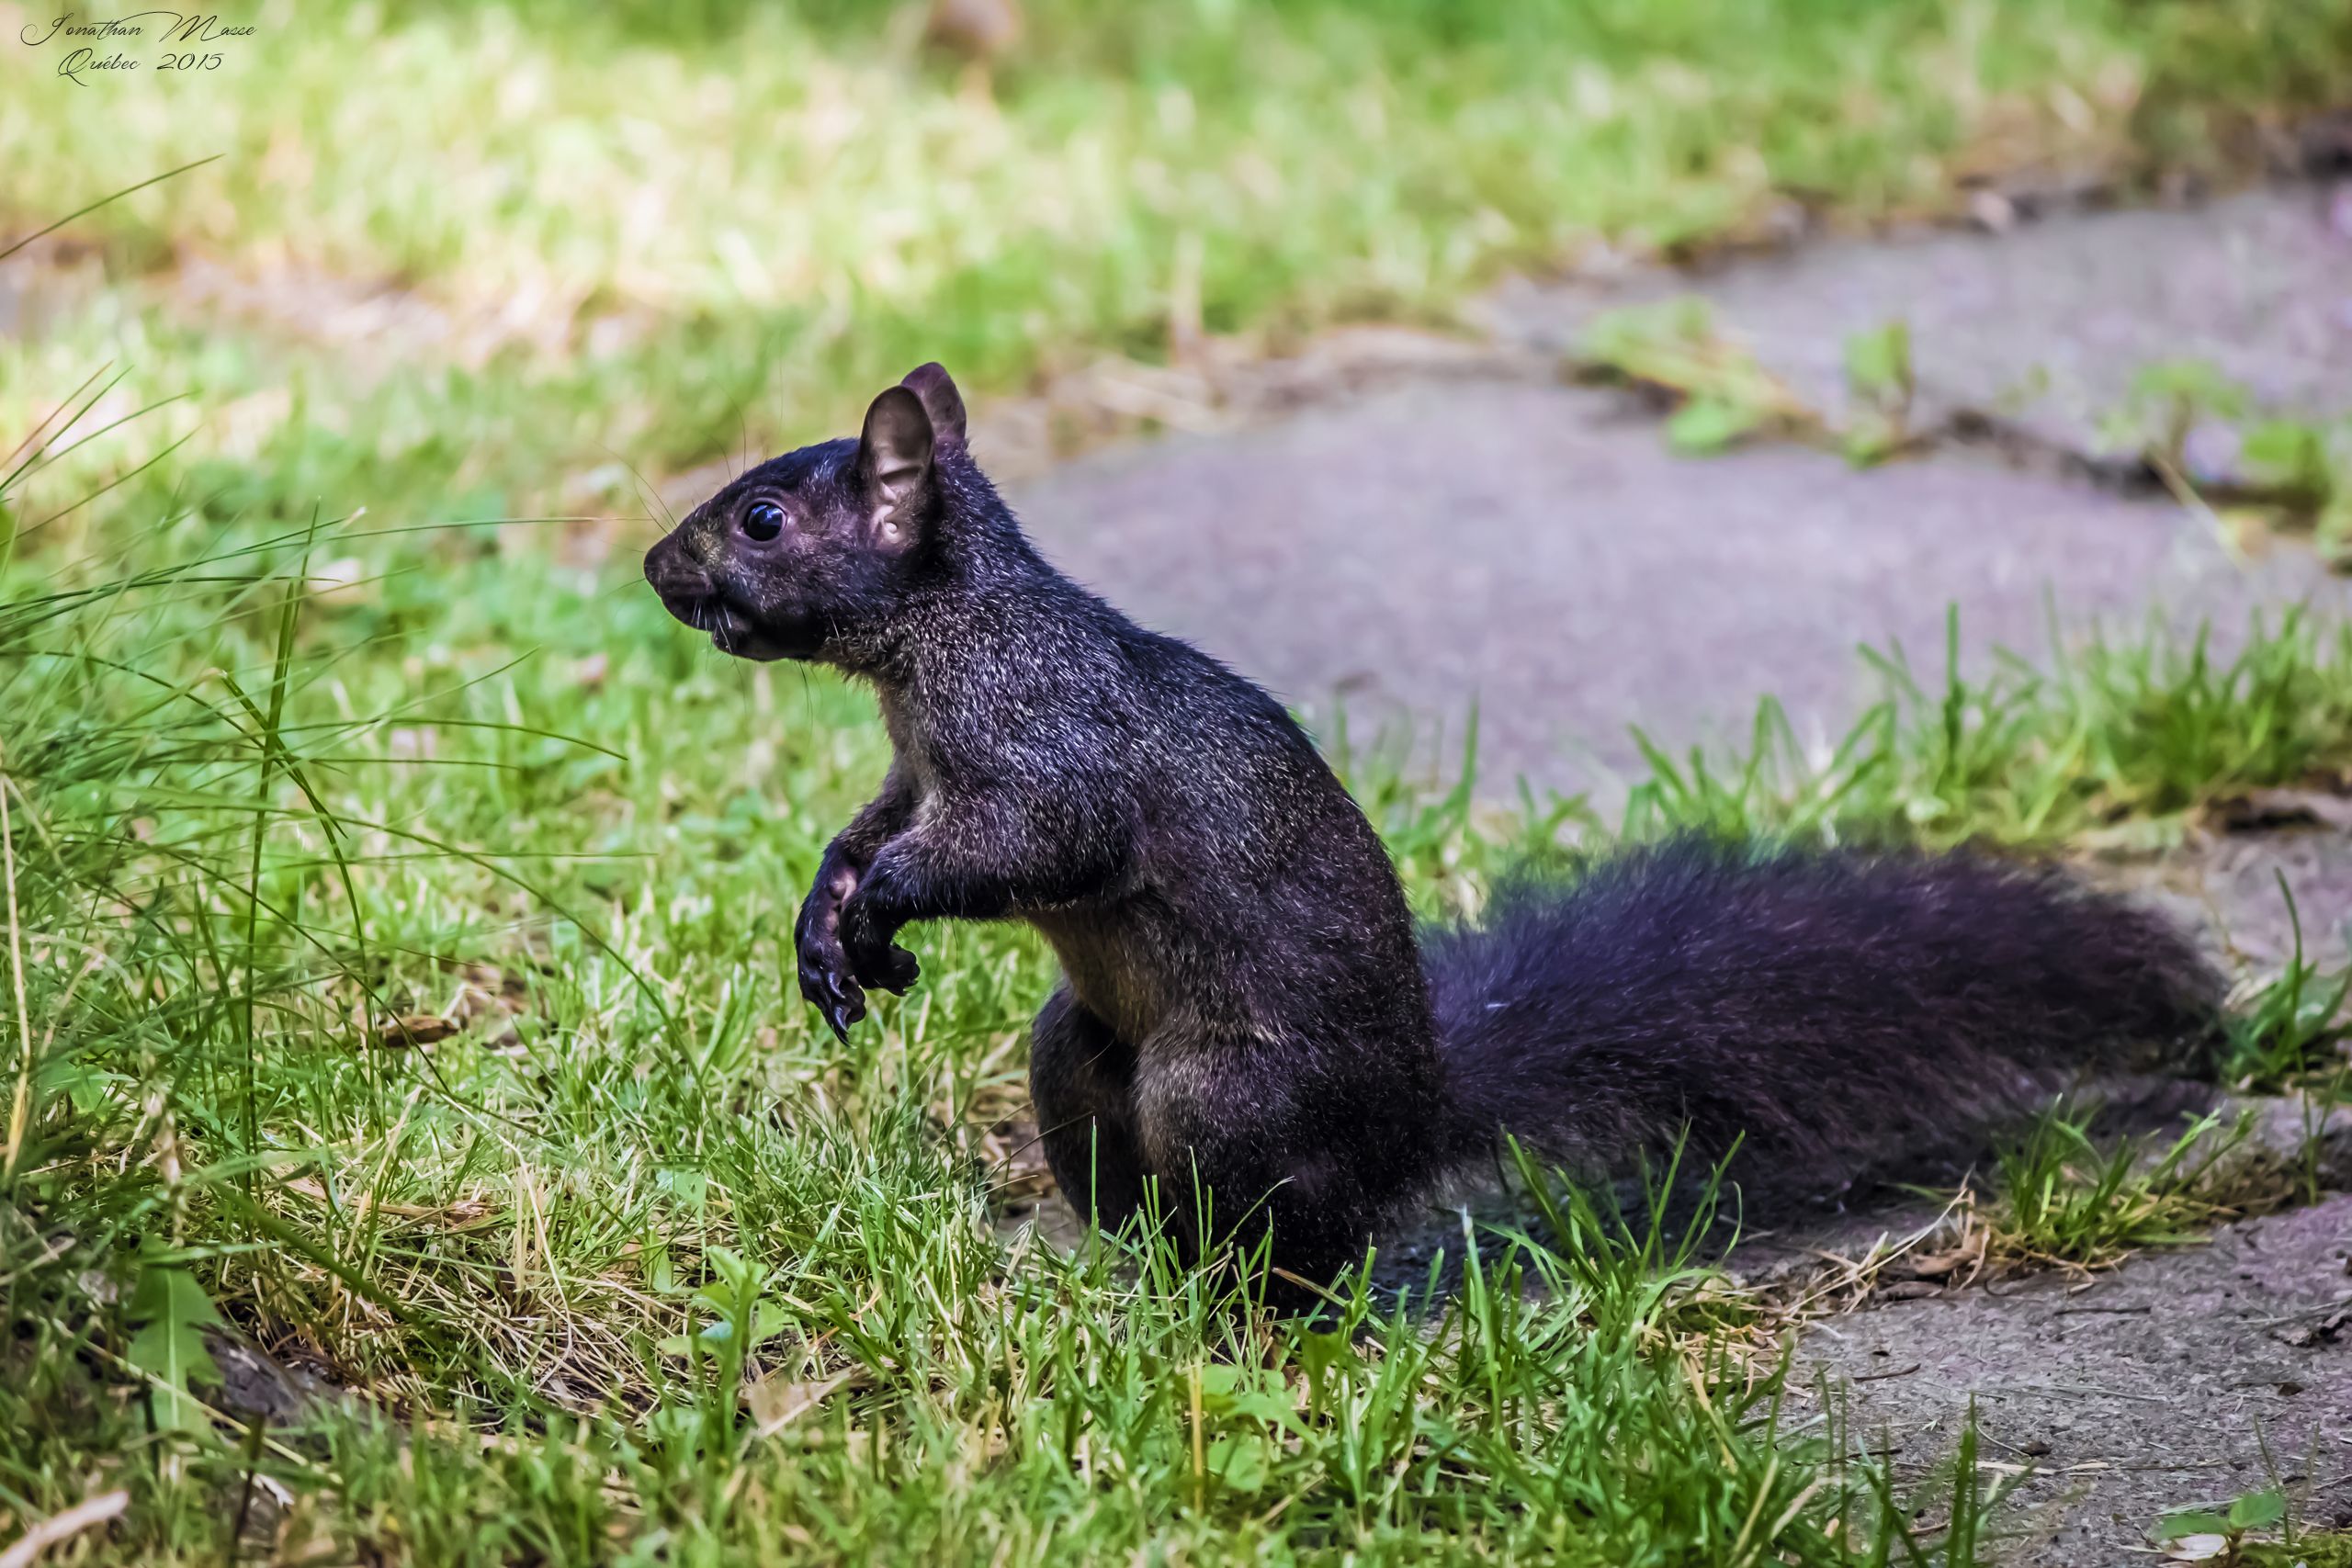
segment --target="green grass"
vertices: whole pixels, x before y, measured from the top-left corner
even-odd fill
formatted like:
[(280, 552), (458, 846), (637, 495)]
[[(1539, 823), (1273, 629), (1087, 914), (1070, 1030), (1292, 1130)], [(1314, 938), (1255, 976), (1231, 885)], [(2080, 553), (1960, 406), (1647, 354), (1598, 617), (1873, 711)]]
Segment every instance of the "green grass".
[(1997, 1155), (1997, 1198), (1982, 1220), (1987, 1230), (1983, 1257), (1995, 1267), (2109, 1268), (2141, 1249), (2188, 1245), (2202, 1238), (2218, 1220), (2243, 1213), (2242, 1195), (2231, 1190), (2245, 1174), (2231, 1161), (2247, 1136), (2244, 1126), (2226, 1129), (2211, 1114), (2171, 1138), (2102, 1141), (2093, 1137), (2091, 1115), (2061, 1103), (2049, 1108)]
[(2352, 1534), (2325, 1532), (2300, 1534), (2291, 1544), (2271, 1543), (2250, 1543), (2242, 1548), (2237, 1561), (2259, 1568), (2352, 1568)]
[(2299, 1087), (2332, 1088), (2340, 1099), (2342, 1077), (2352, 1066), (2342, 1049), (2346, 1034), (2346, 1007), (2352, 998), (2352, 969), (2329, 976), (2307, 954), (2301, 918), (2282, 874), (2278, 878), (2280, 894), (2288, 908), (2294, 944), (2282, 971), (2251, 996), (2233, 1021), (2221, 1076), (2227, 1081), (2263, 1090)]
[[(1734, 1320), (1690, 1256), (1574, 1210), (1427, 1322), (1354, 1291), (1341, 1337), (1252, 1317), (1232, 1269), (1187, 1277), (1107, 1242), (1069, 1256), (998, 1235), (990, 1192), (1023, 1143), (1021, 1034), (1051, 975), (1033, 940), (987, 927), (924, 931), (925, 986), (839, 1049), (794, 999), (785, 931), (824, 840), (881, 771), (886, 745), (866, 702), (830, 677), (723, 663), (626, 578), (566, 568), (491, 525), (406, 533), (361, 520), (276, 530), (161, 526), (116, 563), (19, 562), (0, 615), (11, 875), (28, 1031), (12, 1040), (27, 1094), (0, 1213), (0, 1284), (16, 1333), (1, 1393), (0, 1506), (23, 1521), (119, 1483), (134, 1495), (110, 1553), (213, 1558), (254, 1464), (296, 1499), (290, 1523), (266, 1487), (251, 1529), (423, 1561), (869, 1551), (1025, 1560), (1065, 1551), (1320, 1559), (1557, 1554), (1575, 1562), (1743, 1562), (1763, 1538), (1799, 1562), (1862, 1561), (1909, 1516)], [(2169, 644), (2116, 643), (2062, 673), (1898, 691), (1823, 769), (1792, 759), (1660, 772), (1610, 826), (1572, 800), (1496, 816), (1360, 755), (1351, 772), (1425, 908), (1470, 908), (1508, 863), (1683, 826), (1835, 840), (1990, 838), (2046, 848), (2336, 761), (2351, 672), (2340, 628), (2296, 619), (2226, 666)], [(203, 1320), (213, 1310), (259, 1342), (322, 1360), (367, 1403), (246, 1451), (210, 1417)], [(1963, 1521), (1951, 1560), (1968, 1561), (1978, 1500), (1965, 1490), (1924, 1517)]]
[[(214, 1560), (243, 1506), (249, 1532), (332, 1552), (433, 1561), (905, 1553), (926, 1559), (1257, 1552), (1283, 1559), (1549, 1553), (1597, 1562), (1840, 1561), (1916, 1528), (1818, 1420), (1787, 1414), (1770, 1356), (1685, 1321), (1704, 1280), (1681, 1259), (1607, 1234), (1580, 1209), (1427, 1322), (1351, 1292), (1347, 1325), (1317, 1332), (1250, 1315), (1231, 1269), (1185, 1276), (1106, 1242), (1072, 1257), (998, 1238), (987, 1197), (1019, 1098), (1019, 1032), (1048, 979), (1035, 944), (1001, 931), (933, 932), (926, 989), (837, 1051), (790, 1001), (781, 932), (821, 842), (882, 761), (872, 719), (840, 684), (718, 664), (647, 600), (480, 541), (324, 525), (229, 540), (164, 528), (128, 568), (20, 573), (0, 621), (7, 678), (10, 931), (28, 997), (0, 1214), (0, 1280), (14, 1330), (0, 1404), (0, 1504), (21, 1524), (119, 1484), (133, 1495), (109, 1555)], [(215, 1418), (214, 1314), (264, 1344), (319, 1358), (364, 1401), (247, 1445)], [(1458, 811), (1425, 818), (1426, 848), (1473, 869), (1486, 852)], [(355, 549), (375, 557), (366, 581), (310, 593), (311, 562)], [(422, 1049), (435, 1012), (467, 1025)]]
[[(1982, 1498), (1945, 1488), (1918, 1524), (1820, 1407), (1792, 1393), (1687, 1252), (1608, 1229), (1574, 1208), (1429, 1321), (1355, 1291), (1342, 1339), (1250, 1316), (1232, 1270), (1186, 1277), (1108, 1242), (1071, 1256), (1000, 1235), (993, 1193), (1023, 1145), (1021, 1035), (1051, 976), (1035, 942), (994, 928), (925, 931), (926, 985), (839, 1049), (795, 999), (784, 932), (825, 840), (881, 773), (887, 747), (866, 701), (830, 676), (726, 663), (666, 617), (627, 571), (567, 567), (522, 524), (412, 528), (374, 519), (210, 526), (167, 509), (186, 478), (176, 456), (76, 513), (110, 555), (34, 547), (0, 597), (8, 871), (28, 1029), (1, 1030), (24, 1091), (0, 1206), (0, 1286), (14, 1329), (0, 1410), (0, 1507), (28, 1521), (119, 1483), (134, 1498), (106, 1551), (158, 1560), (216, 1558), (253, 1469), (267, 1476), (247, 1533), (417, 1560), (896, 1551), (929, 1557), (1260, 1553), (1278, 1560), (1551, 1554), (1594, 1562), (1742, 1562), (1766, 1539), (1800, 1562), (1866, 1561), (1912, 1529), (1949, 1561), (1971, 1560)], [(2352, 748), (2352, 630), (2295, 616), (2217, 661), (2198, 642), (2117, 639), (2045, 674), (2011, 662), (1982, 681), (1902, 676), (1826, 764), (1803, 758), (1767, 704), (1752, 758), (1660, 764), (1609, 823), (1575, 799), (1493, 813), (1359, 750), (1348, 770), (1426, 909), (1472, 908), (1508, 863), (1683, 827), (1824, 841), (1984, 839), (2033, 849), (2153, 832), (2220, 797), (2340, 766)], [(205, 1320), (217, 1311), (243, 1336), (326, 1366), (364, 1402), (248, 1449), (216, 1419)], [(2308, 983), (2265, 1039), (2317, 1040)], [(2074, 1204), (2051, 1228), (2112, 1227), (2112, 1205)]]
[[(1544, 1555), (1596, 1562), (1862, 1560), (1918, 1530), (1825, 1422), (1789, 1410), (1770, 1358), (1694, 1319), (1707, 1283), (1686, 1249), (1612, 1232), (1569, 1198), (1549, 1198), (1555, 1225), (1427, 1321), (1353, 1290), (1336, 1325), (1278, 1325), (1250, 1314), (1231, 1268), (1179, 1275), (1164, 1256), (1001, 1243), (989, 1223), (987, 1130), (1014, 1102), (1018, 1027), (1046, 979), (1034, 945), (999, 931), (935, 932), (927, 991), (836, 1052), (787, 1000), (778, 931), (831, 821), (878, 760), (875, 730), (832, 682), (746, 682), (665, 628), (641, 595), (589, 595), (526, 559), (468, 575), (629, 649), (589, 691), (567, 656), (514, 660), (505, 623), (426, 619), (440, 656), (389, 628), (450, 584), (390, 574), (356, 607), (290, 591), (323, 544), (303, 533), (170, 561), (87, 592), (28, 587), (6, 614), (14, 833), (6, 840), (28, 1001), (30, 1114), (13, 1124), (0, 1258), (14, 1338), (0, 1401), (0, 1499), (19, 1522), (118, 1484), (134, 1499), (107, 1551), (153, 1560), (216, 1560), (256, 1471), (273, 1483), (248, 1526), (295, 1551), (435, 1562), (906, 1555), (927, 1561), (1160, 1554), (1318, 1561)], [(368, 1402), (244, 1445), (207, 1416), (213, 1313), (265, 1342), (317, 1353)], [(425, 1051), (390, 1048), (378, 1020), (427, 1012), (466, 983), (514, 999)], [(765, 706), (776, 738), (723, 743)], [(1953, 1498), (1964, 1561), (1974, 1493)], [(600, 744), (557, 739), (554, 717)]]
[(1923, 670), (1900, 649), (1862, 651), (1886, 694), (1825, 757), (1807, 752), (1776, 703), (1760, 704), (1748, 744), (1737, 757), (1674, 756), (1645, 741), (1652, 777), (1634, 788), (1620, 831), (1642, 833), (1696, 824), (1736, 834), (1763, 829), (1810, 840), (1897, 839), (1947, 844), (1972, 841), (2026, 848), (2064, 844), (2154, 845), (2174, 836), (2200, 812), (2253, 788), (2322, 779), (2352, 761), (2352, 628), (2294, 607), (2273, 616), (2256, 615), (2223, 654), (2210, 626), (2179, 636), (2158, 624), (2093, 637), (2043, 670), (2000, 650), (1987, 672), (1965, 674), (1962, 630), (1953, 613), (1937, 671)]

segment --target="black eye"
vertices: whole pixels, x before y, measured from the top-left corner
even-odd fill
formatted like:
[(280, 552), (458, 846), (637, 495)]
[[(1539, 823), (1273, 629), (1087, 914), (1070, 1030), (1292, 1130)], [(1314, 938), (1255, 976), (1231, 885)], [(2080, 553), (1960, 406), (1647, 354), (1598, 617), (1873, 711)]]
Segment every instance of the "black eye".
[(785, 515), (780, 506), (770, 501), (759, 501), (749, 507), (742, 516), (741, 526), (747, 536), (755, 541), (765, 542), (776, 538), (784, 528)]

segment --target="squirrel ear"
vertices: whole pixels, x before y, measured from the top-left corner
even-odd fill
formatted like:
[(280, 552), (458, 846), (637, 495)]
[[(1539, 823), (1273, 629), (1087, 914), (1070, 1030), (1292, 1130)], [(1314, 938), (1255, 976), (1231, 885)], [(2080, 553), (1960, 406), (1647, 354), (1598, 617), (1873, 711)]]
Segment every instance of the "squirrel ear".
[(918, 396), (930, 420), (935, 441), (942, 446), (962, 445), (966, 438), (966, 410), (957, 389), (947, 371), (934, 361), (915, 368), (900, 383)]
[(932, 422), (920, 397), (902, 386), (890, 388), (876, 398), (866, 412), (857, 457), (858, 472), (874, 525), (887, 542), (900, 543), (910, 540), (915, 524), (931, 497), (934, 438)]

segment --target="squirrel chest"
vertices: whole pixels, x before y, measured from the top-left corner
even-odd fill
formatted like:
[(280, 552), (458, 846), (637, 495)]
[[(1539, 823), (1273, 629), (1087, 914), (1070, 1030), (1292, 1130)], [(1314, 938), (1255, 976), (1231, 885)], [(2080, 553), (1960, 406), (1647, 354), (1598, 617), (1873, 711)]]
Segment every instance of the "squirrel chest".
[(1165, 968), (1171, 952), (1134, 900), (1112, 904), (1028, 912), (1023, 916), (1052, 945), (1074, 996), (1126, 1043), (1138, 1045), (1159, 1032), (1171, 1000)]

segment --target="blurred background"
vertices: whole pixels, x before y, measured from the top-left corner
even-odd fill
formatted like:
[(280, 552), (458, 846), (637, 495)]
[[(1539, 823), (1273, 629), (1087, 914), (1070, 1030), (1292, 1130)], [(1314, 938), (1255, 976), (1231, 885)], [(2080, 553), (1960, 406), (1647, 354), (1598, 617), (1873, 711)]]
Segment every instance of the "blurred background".
[[(42, 518), (96, 484), (163, 497), (187, 529), (367, 510), (378, 526), (511, 518), (499, 545), (599, 568), (741, 461), (850, 428), (870, 393), (925, 358), (948, 363), (978, 412), (982, 457), (1014, 482), (1124, 434), (1227, 430), (1386, 378), (1427, 383), (1470, 376), (1548, 375), (1600, 307), (1494, 292), (1510, 276), (1680, 289), (1671, 272), (1842, 235), (2011, 227), (2098, 207), (2182, 205), (2352, 159), (2352, 25), (2340, 0), (1396, 0), (1097, 6), (1062, 0), (763, 6), (253, 4), (176, 72), (158, 39), (130, 40), (131, 69), (75, 71), (46, 6), (0, 10), (0, 209), (17, 235), (198, 158), (215, 160), (92, 211), (14, 256), (0, 277), (0, 429), (27, 430), (98, 365), (111, 367), (88, 423), (149, 411), (25, 480), (9, 506)], [(1595, 705), (1558, 697), (1576, 671), (1606, 689), (1616, 628), (1566, 647), (1539, 691), (1510, 684), (1517, 648), (1476, 648), (1481, 619), (1591, 621), (1594, 604), (1496, 599), (1511, 547), (1475, 544), (1439, 595), (1462, 616), (1385, 667), (1348, 657), (1349, 628), (1417, 615), (1401, 592), (1345, 592), (1348, 575), (1419, 587), (1433, 568), (1407, 547), (1356, 556), (1355, 540), (1414, 535), (1408, 516), (1289, 543), (1256, 513), (1209, 535), (1193, 513), (1135, 521), (1127, 492), (1039, 491), (1039, 530), (1077, 567), (1163, 621), (1221, 644), (1302, 705), (1355, 689), (1383, 710), (1459, 713), (1492, 686), (1521, 731), (1495, 734), (1504, 772), (1549, 769), (1573, 743), (1611, 755), (1649, 698), (1702, 728), (1754, 693), (1688, 704), (1668, 671)], [(1244, 493), (1335, 520), (1363, 502), (1291, 495), (1282, 457), (1162, 476), (1222, 517)], [(2058, 252), (2025, 263), (2054, 288), (2006, 377), (2025, 383), (2035, 341), (2106, 298), (2098, 261)], [(2140, 366), (2237, 339), (2217, 288), (2213, 309), (2185, 301), (2128, 355)], [(1881, 280), (1869, 312), (1808, 323), (1816, 348), (1904, 319), (1933, 274)], [(1373, 472), (1365, 485), (1419, 515), (1449, 510), (1447, 433), (1412, 479)], [(1432, 423), (1408, 412), (1316, 457), (1344, 471)], [(42, 529), (51, 559), (100, 549), (106, 509), (85, 506)], [(1942, 312), (1962, 350), (2006, 308), (1965, 288)], [(1573, 409), (1482, 408), (1478, 426), (1566, 431)], [(1505, 492), (1589, 489), (1589, 462), (1499, 483)], [(1275, 638), (1266, 618), (1312, 605), (1333, 621)], [(1787, 293), (1828, 301), (1862, 286), (1834, 270)], [(2120, 232), (2100, 254), (2145, 259), (2166, 237)], [(1991, 636), (2031, 635), (2031, 609), (1986, 613)], [(1637, 597), (1676, 585), (1628, 567), (1610, 592)], [(1838, 626), (1844, 641), (1923, 629), (1892, 623)], [(1684, 529), (1659, 564), (1712, 548)], [(1359, 323), (1406, 325), (1412, 334), (1329, 336)], [(1736, 494), (1742, 483), (1704, 475), (1677, 487)]]
[(622, 462), (652, 479), (843, 427), (872, 389), (925, 357), (944, 360), (983, 404), (1106, 358), (1166, 366), (1224, 338), (1278, 354), (1339, 321), (1458, 323), (1463, 304), (1503, 273), (1688, 255), (2051, 201), (2176, 199), (2293, 162), (2311, 115), (2343, 104), (2352, 41), (2332, 0), (1392, 0), (1091, 6), (1073, 0), (940, 0), (940, 4), (433, 6), (251, 1), (210, 70), (58, 77), (71, 38), (40, 43), (51, 7), (15, 4), (0, 14), (0, 202), (16, 234), (199, 156), (219, 162), (94, 212), (12, 261), (0, 299), (6, 423), (17, 428), (100, 358), (134, 367), (124, 397), (189, 396), (146, 433), (178, 439), (210, 516), (368, 505), (451, 515), (616, 510), (634, 499)]

